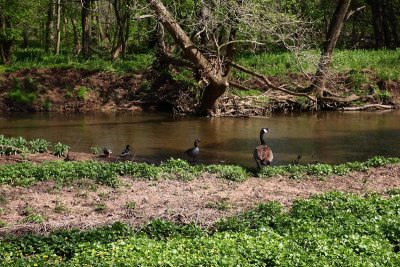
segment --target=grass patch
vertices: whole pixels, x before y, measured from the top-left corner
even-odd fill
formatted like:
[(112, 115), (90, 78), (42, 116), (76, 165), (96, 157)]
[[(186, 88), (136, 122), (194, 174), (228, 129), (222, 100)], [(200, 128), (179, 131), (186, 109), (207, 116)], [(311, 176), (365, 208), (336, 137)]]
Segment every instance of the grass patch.
[(132, 200), (131, 201), (127, 201), (125, 205), (126, 209), (130, 210), (132, 211), (136, 209), (136, 202)]
[(107, 71), (122, 74), (128, 72), (142, 72), (148, 69), (156, 58), (153, 53), (139, 54), (129, 55), (126, 59), (110, 60), (93, 57), (90, 59), (85, 59), (78, 57), (71, 53), (64, 52), (59, 55), (55, 55), (50, 53), (46, 53), (43, 49), (35, 48), (28, 48), (26, 49), (19, 49), (15, 51), (13, 60), (11, 66), (0, 66), (0, 72), (8, 72), (15, 71), (19, 69), (51, 68), (70, 68), (93, 71)]
[[(353, 77), (359, 82), (364, 82), (364, 78), (359, 75), (363, 70), (369, 70), (376, 74), (378, 78), (385, 80), (400, 80), (400, 68), (397, 67), (400, 65), (400, 49), (395, 50), (336, 50), (333, 55), (333, 67), (336, 72), (347, 72), (351, 71), (359, 77)], [(274, 53), (246, 54), (240, 55), (235, 59), (239, 64), (257, 71), (267, 76), (286, 76), (293, 73), (301, 73), (302, 69), (308, 73), (313, 74), (316, 70), (315, 65), (305, 63), (300, 66), (296, 63), (296, 59), (287, 51), (282, 53)], [(234, 70), (234, 77), (238, 79), (247, 79), (249, 76)], [(305, 53), (312, 57), (319, 57), (319, 51), (309, 51)]]
[(106, 204), (104, 203), (97, 203), (94, 207), (94, 211), (101, 213), (106, 211), (108, 208)]
[(66, 205), (59, 200), (56, 200), (55, 206), (54, 208), (54, 212), (62, 214), (60, 213), (64, 213), (68, 211), (68, 209)]

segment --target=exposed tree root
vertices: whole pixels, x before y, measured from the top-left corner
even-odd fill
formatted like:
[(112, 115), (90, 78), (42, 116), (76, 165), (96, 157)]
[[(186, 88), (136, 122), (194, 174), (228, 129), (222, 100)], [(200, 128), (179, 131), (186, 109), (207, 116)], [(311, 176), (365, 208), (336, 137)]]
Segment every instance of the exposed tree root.
[(391, 105), (373, 104), (367, 104), (367, 105), (356, 107), (342, 107), (337, 110), (350, 111), (356, 111), (370, 109), (396, 109), (396, 107), (395, 105)]

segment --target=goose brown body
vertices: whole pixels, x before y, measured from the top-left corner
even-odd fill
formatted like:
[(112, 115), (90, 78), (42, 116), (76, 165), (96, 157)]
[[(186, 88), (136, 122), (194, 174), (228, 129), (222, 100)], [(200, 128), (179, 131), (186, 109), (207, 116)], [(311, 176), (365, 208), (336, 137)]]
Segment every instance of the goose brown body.
[(267, 128), (262, 128), (260, 132), (260, 139), (261, 145), (257, 146), (253, 152), (253, 156), (256, 162), (258, 168), (260, 168), (260, 164), (263, 166), (270, 165), (273, 159), (273, 156), (272, 149), (265, 144), (264, 138), (264, 134), (270, 130)]
[(194, 142), (194, 147), (189, 149), (184, 152), (190, 159), (191, 157), (192, 162), (194, 162), (200, 151), (199, 147), (198, 146), (199, 142), (200, 144), (200, 140), (196, 139)]

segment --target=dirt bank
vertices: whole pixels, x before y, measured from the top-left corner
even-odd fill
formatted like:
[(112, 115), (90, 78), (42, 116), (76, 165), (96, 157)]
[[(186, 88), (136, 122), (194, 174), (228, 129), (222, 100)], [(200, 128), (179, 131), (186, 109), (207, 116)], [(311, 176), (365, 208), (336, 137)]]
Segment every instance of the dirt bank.
[[(289, 208), (295, 199), (307, 198), (313, 195), (335, 190), (360, 194), (374, 192), (385, 194), (387, 190), (400, 187), (400, 166), (388, 166), (374, 169), (365, 173), (355, 172), (343, 177), (334, 175), (321, 180), (318, 176), (303, 180), (294, 180), (287, 177), (276, 177), (268, 179), (251, 178), (243, 182), (234, 182), (215, 178), (210, 174), (188, 182), (171, 180), (157, 181), (134, 181), (126, 177), (122, 177), (122, 186), (116, 189), (95, 184), (88, 180), (79, 181), (69, 186), (61, 187), (51, 182), (44, 182), (28, 188), (16, 187), (5, 185), (0, 186), (0, 194), (2, 198), (0, 220), (6, 223), (6, 227), (0, 228), (0, 236), (9, 233), (20, 234), (28, 232), (47, 232), (55, 229), (77, 227), (82, 229), (102, 225), (116, 221), (124, 221), (134, 226), (139, 226), (153, 219), (161, 218), (184, 223), (193, 222), (205, 226), (209, 225), (218, 219), (253, 207), (259, 203), (272, 200), (278, 201)], [(25, 223), (28, 207), (31, 214), (40, 214), (45, 221), (41, 223)]]
[[(192, 89), (198, 85), (191, 77), (176, 79), (172, 75), (156, 73), (152, 70), (141, 74), (129, 74), (119, 75), (109, 72), (59, 68), (52, 69), (24, 69), (0, 75), (0, 111), (46, 111), (69, 112), (108, 111), (140, 111), (144, 110), (153, 111), (159, 110), (184, 114), (193, 112), (198, 101), (194, 95), (199, 95)], [(249, 92), (242, 91), (238, 93), (233, 89), (222, 97), (219, 106), (216, 110), (215, 115), (220, 116), (259, 116), (274, 111), (301, 110), (310, 110), (310, 105), (305, 97), (291, 96), (281, 92), (265, 88), (257, 95), (253, 95)], [(400, 81), (384, 81), (375, 77), (372, 73), (368, 73), (370, 84), (357, 85), (357, 92), (362, 95), (367, 96), (364, 101), (359, 101), (352, 105), (362, 105), (367, 103), (397, 105), (400, 101)], [(342, 73), (328, 88), (334, 94), (340, 96), (347, 96), (353, 94), (355, 86), (349, 78), (349, 73)], [(270, 77), (271, 81), (275, 84), (287, 87), (289, 83), (307, 85), (308, 78), (303, 75), (292, 74), (287, 77)], [(263, 88), (263, 84), (253, 78), (242, 82), (248, 88), (258, 87)], [(332, 105), (327, 104), (325, 109), (336, 109), (342, 106), (349, 106), (349, 103), (336, 104)]]

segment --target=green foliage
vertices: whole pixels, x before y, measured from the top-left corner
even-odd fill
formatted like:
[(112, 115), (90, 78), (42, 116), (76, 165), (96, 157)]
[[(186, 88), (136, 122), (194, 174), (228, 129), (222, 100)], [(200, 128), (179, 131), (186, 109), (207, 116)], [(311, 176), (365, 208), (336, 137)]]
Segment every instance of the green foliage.
[(17, 103), (24, 104), (32, 104), (37, 98), (37, 94), (34, 92), (26, 92), (20, 89), (17, 89), (15, 88), (7, 92), (6, 98), (10, 101)]
[(51, 145), (51, 143), (43, 139), (37, 139), (29, 141), (30, 148), (30, 152), (33, 153), (44, 153), (48, 151), (48, 149)]
[(136, 202), (132, 200), (131, 201), (127, 201), (125, 205), (126, 209), (131, 210), (131, 211), (136, 209)]
[(68, 211), (68, 209), (60, 200), (56, 200), (56, 204), (54, 210), (54, 212), (59, 213), (63, 213), (67, 211)]
[(0, 245), (0, 265), (9, 266), (59, 265), (70, 266), (233, 266), (371, 266), (398, 266), (400, 262), (399, 250), (400, 236), (399, 210), (400, 206), (400, 199), (398, 195), (386, 199), (375, 195), (365, 197), (335, 192), (315, 196), (310, 199), (296, 201), (290, 211), (286, 212), (278, 202), (269, 202), (233, 217), (223, 219), (213, 225), (210, 230), (204, 230), (193, 224), (181, 225), (161, 220), (156, 220), (136, 230), (122, 223), (117, 223), (101, 228), (86, 231), (58, 231), (46, 236), (29, 235), (22, 238), (10, 237), (3, 239)]
[(70, 149), (71, 148), (67, 145), (63, 144), (59, 142), (54, 145), (53, 146), (53, 154), (56, 156), (61, 157), (65, 157)]
[(279, 166), (268, 166), (261, 169), (258, 173), (258, 177), (270, 177), (278, 175), (287, 175), (293, 178), (300, 178), (306, 175), (311, 175), (323, 177), (333, 174), (340, 175), (345, 175), (352, 171), (365, 171), (372, 167), (377, 167), (384, 166), (390, 164), (397, 164), (400, 162), (400, 158), (388, 158), (377, 156), (363, 162), (351, 162), (338, 165), (322, 164), (295, 165)]
[(0, 220), (0, 228), (6, 227), (7, 225), (7, 223), (2, 220)]
[(47, 99), (43, 102), (42, 106), (43, 110), (47, 111), (51, 111), (52, 105), (52, 104), (49, 98), (45, 98)]
[(257, 89), (246, 90), (230, 89), (230, 91), (231, 93), (240, 97), (252, 96), (256, 96), (261, 94), (261, 91)]
[(115, 60), (115, 61), (105, 59), (93, 58), (88, 60), (77, 57), (71, 53), (64, 53), (57, 55), (45, 52), (44, 49), (38, 48), (31, 48), (21, 49), (15, 50), (13, 63), (10, 67), (6, 67), (6, 71), (13, 71), (24, 68), (24, 69), (45, 68), (70, 68), (93, 71), (108, 71), (120, 74), (128, 72), (139, 72), (149, 69), (155, 58), (153, 53), (137, 54), (132, 55), (124, 59)]
[[(49, 180), (53, 180), (59, 183), (65, 183), (77, 180), (83, 183), (83, 181), (93, 181), (111, 186), (118, 186), (118, 176), (129, 176), (135, 179), (151, 180), (168, 179), (188, 180), (196, 178), (202, 173), (207, 173), (214, 174), (217, 178), (235, 181), (243, 181), (252, 175), (244, 168), (239, 166), (225, 165), (190, 165), (185, 161), (178, 159), (171, 159), (159, 166), (144, 163), (124, 162), (109, 163), (96, 161), (73, 161), (69, 162), (61, 161), (55, 161), (45, 162), (41, 164), (35, 164), (28, 162), (4, 165), (0, 165), (0, 184), (8, 184), (18, 186), (28, 186), (36, 182)], [(320, 164), (302, 165), (270, 166), (262, 168), (258, 173), (258, 177), (270, 177), (278, 175), (286, 175), (292, 178), (297, 179), (310, 175), (324, 177), (331, 174), (344, 175), (352, 171), (365, 171), (370, 168), (382, 166), (389, 164), (400, 164), (400, 158), (393, 158), (375, 157), (364, 162), (355, 162), (338, 165)]]
[[(51, 143), (43, 139), (36, 139), (28, 141), (21, 137), (5, 137), (4, 135), (0, 135), (0, 155), (11, 155), (20, 154), (33, 153), (31, 154), (38, 153), (43, 153), (47, 152), (52, 145)], [(61, 148), (69, 147), (60, 143), (59, 143), (54, 146), (53, 152), (58, 153), (63, 149)]]
[(377, 85), (373, 85), (372, 88), (373, 93), (377, 101), (380, 102), (386, 103), (390, 101), (392, 97), (391, 93), (387, 90), (380, 90), (378, 86)]
[[(368, 78), (364, 73), (365, 70), (371, 71), (379, 78), (385, 80), (400, 80), (400, 70), (398, 67), (400, 63), (400, 49), (396, 50), (378, 50), (374, 51), (368, 50), (336, 50), (333, 56), (333, 67), (335, 71), (342, 72), (350, 72), (350, 78), (353, 88), (357, 89), (363, 84), (368, 82)], [(269, 76), (286, 76), (295, 73), (301, 73), (302, 69), (309, 73), (315, 73), (315, 67), (313, 64), (303, 63), (302, 65), (294, 64), (296, 61), (289, 52), (278, 53), (240, 54), (236, 59), (237, 63), (248, 68), (253, 69), (262, 74)], [(240, 79), (247, 79), (248, 75), (242, 73), (234, 70), (234, 77)], [(319, 51), (306, 51), (307, 57), (319, 56)]]
[(100, 154), (101, 148), (96, 146), (92, 146), (91, 148), (90, 146), (90, 150), (92, 154), (96, 155)]
[(225, 211), (231, 209), (231, 204), (230, 204), (225, 200), (224, 199), (219, 201), (214, 202), (210, 202), (205, 205), (206, 208), (216, 209), (221, 211)]
[(349, 73), (349, 79), (351, 88), (354, 93), (358, 95), (363, 95), (367, 93), (362, 90), (364, 85), (368, 84), (369, 82), (366, 76), (363, 72), (359, 71), (351, 70)]
[(218, 178), (220, 178), (235, 181), (243, 181), (247, 179), (250, 175), (243, 167), (231, 165), (210, 165), (204, 167), (204, 171), (214, 174), (216, 174)]
[(90, 89), (84, 86), (80, 86), (77, 91), (77, 95), (78, 99), (82, 101), (86, 101), (87, 100), (88, 94), (90, 90)]
[(27, 146), (27, 142), (24, 138), (20, 137), (15, 138), (13, 137), (8, 138), (3, 135), (0, 135), (0, 155), (12, 155), (29, 153), (30, 151), (29, 147)]
[(106, 204), (104, 203), (97, 203), (94, 208), (94, 211), (101, 213), (101, 212), (105, 212), (107, 209), (108, 208)]
[(22, 220), (22, 222), (27, 223), (42, 223), (44, 220), (43, 216), (37, 213), (36, 212), (32, 207), (27, 204), (24, 208), (23, 213), (26, 217)]

